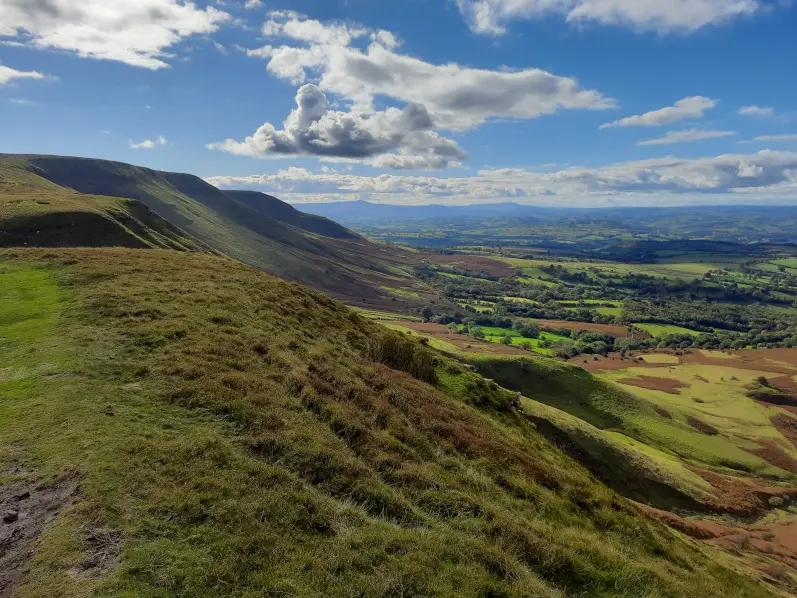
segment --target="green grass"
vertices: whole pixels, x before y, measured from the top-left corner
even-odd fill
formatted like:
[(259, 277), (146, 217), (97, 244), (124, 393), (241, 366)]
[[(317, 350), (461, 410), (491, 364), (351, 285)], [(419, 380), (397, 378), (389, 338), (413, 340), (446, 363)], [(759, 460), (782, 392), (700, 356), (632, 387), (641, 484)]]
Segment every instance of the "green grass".
[(411, 336), (427, 338), (428, 345), (431, 347), (449, 354), (462, 356), (466, 353), (456, 346), (443, 340), (430, 336), (425, 336), (407, 327), (396, 324), (382, 324), (390, 330), (401, 332), (409, 336)]
[(526, 305), (533, 305), (538, 306), (542, 304), (538, 301), (533, 300), (521, 297), (504, 296), (503, 299), (507, 302), (514, 303), (518, 303)]
[[(761, 374), (756, 372), (734, 372), (732, 368), (693, 365), (668, 368), (635, 367), (594, 376), (571, 365), (542, 360), (520, 361), (480, 359), (478, 365), (485, 375), (535, 400), (570, 414), (599, 429), (616, 431), (657, 451), (668, 453), (684, 462), (722, 471), (733, 469), (772, 479), (794, 480), (794, 475), (772, 465), (745, 450), (759, 448), (754, 439), (771, 439), (788, 446), (787, 442), (768, 419), (778, 410), (765, 408), (746, 397), (744, 386)], [(679, 379), (690, 385), (677, 395), (618, 383), (622, 379), (644, 376)], [(691, 415), (721, 430), (721, 435), (709, 436), (691, 427), (687, 420)], [(672, 418), (661, 417), (655, 407), (663, 408), (672, 414)], [(700, 381), (696, 376), (701, 376), (710, 382)]]
[[(559, 341), (567, 340), (567, 337), (544, 331), (540, 333), (539, 338), (534, 339), (522, 337), (519, 332), (511, 329), (496, 327), (480, 327), (484, 333), (486, 342), (499, 343), (507, 336), (511, 338), (512, 342), (512, 346), (519, 347), (525, 344), (530, 345), (533, 351), (547, 356), (553, 356), (553, 351), (549, 348), (541, 346), (542, 341), (547, 340), (555, 343)], [(459, 329), (464, 331), (464, 326)]]
[[(500, 257), (496, 258), (522, 270), (527, 276), (535, 276), (539, 273), (545, 273), (540, 268), (555, 264), (575, 272), (596, 269), (606, 276), (633, 275), (645, 275), (663, 278), (689, 281), (701, 277), (709, 271), (719, 269), (738, 269), (738, 264), (735, 260), (723, 261), (719, 258), (698, 262), (688, 262), (689, 259), (697, 260), (703, 258), (684, 256), (671, 263), (667, 263), (645, 264), (630, 264), (619, 262), (593, 261), (586, 262), (574, 261), (561, 261), (540, 259), (532, 260), (528, 259)], [(552, 278), (546, 274), (544, 278)]]
[[(4, 318), (0, 323), (4, 362), (16, 373), (0, 381), (0, 459), (24, 463), (26, 484), (76, 484), (75, 504), (64, 509), (41, 537), (17, 595), (21, 598), (111, 596), (129, 597), (306, 596), (529, 596), (764, 597), (768, 590), (734, 571), (641, 515), (541, 438), (535, 428), (508, 408), (509, 395), (456, 364), (439, 358), (437, 388), (367, 359), (369, 339), (388, 332), (325, 297), (224, 259), (161, 251), (73, 250), (0, 252)], [(98, 538), (120, 537), (118, 562), (97, 566)]]
[[(652, 501), (660, 507), (669, 508), (679, 505), (678, 492), (697, 501), (713, 495), (713, 488), (699, 476), (690, 470), (673, 454), (658, 450), (616, 431), (601, 430), (565, 412), (529, 399), (523, 399), (523, 410), (537, 421), (539, 426), (554, 430), (579, 446), (581, 450), (587, 452), (595, 466), (601, 468), (601, 477), (628, 495), (634, 496), (646, 502)], [(672, 493), (653, 490), (655, 483), (673, 489)], [(642, 479), (651, 485), (645, 489), (636, 487)]]
[(693, 330), (673, 325), (654, 324), (636, 323), (632, 325), (647, 332), (652, 336), (656, 338), (679, 334), (687, 334), (693, 336), (697, 336), (702, 333)]
[(380, 321), (398, 321), (402, 320), (407, 321), (414, 321), (419, 322), (423, 320), (418, 317), (411, 316), (390, 312), (378, 310), (361, 308), (351, 308), (355, 311), (368, 319)]
[[(729, 461), (745, 465), (759, 475), (782, 479), (790, 475), (746, 451), (759, 448), (755, 441), (774, 441), (795, 458), (797, 454), (788, 439), (772, 425), (770, 418), (778, 413), (778, 408), (763, 406), (747, 397), (747, 387), (760, 376), (767, 376), (766, 372), (703, 364), (685, 364), (664, 368), (636, 367), (604, 374), (602, 378), (616, 381), (644, 376), (676, 380), (684, 385), (676, 394), (625, 385), (629, 392), (668, 411), (683, 430), (679, 431), (667, 421), (637, 419), (637, 423), (645, 425), (652, 435), (661, 438), (659, 444), (677, 452), (686, 458), (720, 466)], [(719, 430), (719, 436), (694, 435), (686, 423), (687, 417), (695, 417)]]
[(787, 268), (797, 269), (797, 258), (785, 258), (779, 259), (771, 260), (771, 263), (777, 266), (784, 266)]
[(418, 292), (411, 290), (403, 288), (397, 288), (385, 286), (381, 286), (380, 288), (385, 291), (386, 291), (392, 295), (395, 295), (401, 297), (419, 298), (422, 296)]

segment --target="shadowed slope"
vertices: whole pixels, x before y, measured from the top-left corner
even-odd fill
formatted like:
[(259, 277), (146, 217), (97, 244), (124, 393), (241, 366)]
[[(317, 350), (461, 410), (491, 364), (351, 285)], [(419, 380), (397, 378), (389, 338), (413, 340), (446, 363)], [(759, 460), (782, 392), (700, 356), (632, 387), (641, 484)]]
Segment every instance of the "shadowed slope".
[(267, 194), (253, 191), (246, 191), (224, 190), (225, 194), (285, 224), (295, 226), (305, 231), (328, 237), (343, 239), (354, 239), (360, 237), (356, 233), (327, 218), (302, 212), (287, 203)]
[(194, 251), (212, 251), (209, 247), (160, 217), (137, 200), (105, 196), (85, 195), (57, 185), (28, 170), (25, 160), (0, 159), (0, 246), (60, 247), (77, 246), (119, 246), (135, 248), (163, 248)]

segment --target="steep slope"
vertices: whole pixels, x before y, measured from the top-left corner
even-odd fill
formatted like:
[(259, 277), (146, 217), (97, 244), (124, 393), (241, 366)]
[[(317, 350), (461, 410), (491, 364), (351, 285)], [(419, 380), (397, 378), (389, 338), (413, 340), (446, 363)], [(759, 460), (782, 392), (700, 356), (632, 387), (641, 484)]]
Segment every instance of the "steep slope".
[(135, 248), (149, 247), (196, 251), (212, 251), (206, 245), (164, 220), (138, 201), (113, 197), (86, 195), (58, 186), (27, 170), (23, 161), (1, 160), (0, 165), (0, 246), (41, 246), (45, 247), (76, 246), (119, 246)]
[[(323, 237), (284, 223), (230, 196), (195, 176), (162, 172), (111, 161), (55, 156), (0, 156), (0, 167), (23, 168), (56, 185), (85, 194), (135, 199), (169, 222), (217, 251), (286, 279), (310, 285), (352, 302), (376, 305), (390, 303), (394, 297), (385, 289), (411, 287), (417, 283), (406, 271), (408, 256), (396, 250), (389, 251), (356, 235), (343, 236), (339, 227), (336, 238)], [(404, 302), (411, 309), (425, 302), (411, 299)]]
[(328, 237), (342, 239), (354, 239), (359, 237), (356, 233), (327, 218), (302, 212), (290, 205), (272, 196), (260, 192), (248, 191), (224, 190), (225, 194), (285, 224), (292, 225), (305, 231)]
[(509, 406), (512, 395), (421, 345), (378, 327), (325, 297), (225, 259), (193, 253), (115, 249), (29, 250), (0, 251), (0, 326), (5, 367), (0, 382), (0, 503), (13, 530), (8, 550), (0, 556), (0, 582), (21, 597), (148, 596), (359, 596), (363, 597), (432, 596), (527, 596), (765, 597), (768, 589), (720, 564), (715, 550), (696, 547), (643, 515), (542, 439), (535, 428)]

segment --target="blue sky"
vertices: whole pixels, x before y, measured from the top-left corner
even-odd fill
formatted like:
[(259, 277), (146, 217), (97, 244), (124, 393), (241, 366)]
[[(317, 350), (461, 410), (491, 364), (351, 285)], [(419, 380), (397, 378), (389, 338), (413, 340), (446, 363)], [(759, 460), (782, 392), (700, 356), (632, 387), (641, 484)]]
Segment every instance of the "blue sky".
[(175, 0), (0, 0), (0, 152), (91, 156), (198, 174), (221, 186), (262, 189), (294, 202), (357, 199), (394, 203), (473, 203), (511, 201), (549, 205), (658, 205), (797, 202), (797, 7), (783, 0), (264, 0), (185, 1)]

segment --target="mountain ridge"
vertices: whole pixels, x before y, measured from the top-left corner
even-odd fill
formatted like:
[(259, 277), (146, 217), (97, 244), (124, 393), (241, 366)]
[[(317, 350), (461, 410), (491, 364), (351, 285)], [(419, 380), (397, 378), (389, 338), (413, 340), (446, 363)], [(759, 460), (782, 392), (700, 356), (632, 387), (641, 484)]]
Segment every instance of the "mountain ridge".
[[(135, 200), (201, 244), (221, 253), (286, 279), (313, 286), (348, 302), (386, 307), (396, 302), (396, 295), (388, 289), (414, 288), (418, 285), (409, 272), (412, 255), (374, 243), (336, 223), (311, 215), (305, 215), (274, 197), (248, 194), (228, 194), (193, 175), (167, 172), (100, 159), (36, 155), (0, 155), (0, 166), (31, 172), (50, 183), (85, 195), (117, 197)], [(413, 294), (402, 297), (399, 307), (414, 310), (422, 304), (414, 289)]]

